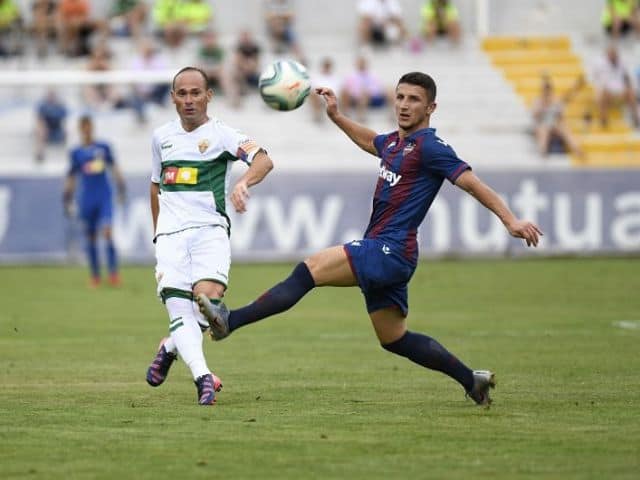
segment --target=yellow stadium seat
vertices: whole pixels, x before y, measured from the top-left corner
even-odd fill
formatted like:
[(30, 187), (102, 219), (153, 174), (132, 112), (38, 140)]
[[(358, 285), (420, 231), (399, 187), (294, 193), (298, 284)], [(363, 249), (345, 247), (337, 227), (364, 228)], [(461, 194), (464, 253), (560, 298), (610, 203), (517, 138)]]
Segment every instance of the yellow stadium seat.
[(510, 49), (570, 49), (570, 41), (568, 37), (564, 36), (553, 36), (549, 37), (539, 36), (496, 36), (494, 37), (487, 37), (482, 40), (482, 48), (486, 51), (490, 51)]
[(572, 165), (584, 167), (619, 168), (625, 168), (632, 167), (636, 168), (640, 167), (640, 155), (632, 152), (617, 152), (601, 152), (589, 153), (582, 157), (571, 155), (571, 161)]
[[(529, 108), (540, 95), (542, 88), (542, 76), (547, 76), (551, 79), (556, 95), (560, 97), (575, 87), (577, 79), (585, 74), (582, 62), (572, 51), (569, 38), (564, 36), (554, 37), (544, 37), (498, 36), (483, 39), (482, 46), (494, 65), (503, 72), (504, 76)], [(610, 111), (608, 124), (606, 128), (600, 125), (593, 86), (585, 84), (572, 96), (565, 109), (565, 120), (570, 130), (574, 133), (584, 152), (584, 156), (571, 155), (573, 165), (589, 167), (640, 167), (640, 138), (634, 137), (630, 126), (625, 120), (622, 108), (615, 108)]]
[(551, 65), (564, 64), (568, 65), (575, 64), (580, 64), (579, 58), (573, 53), (569, 51), (537, 50), (510, 50), (490, 53), (490, 57), (493, 63), (500, 66), (504, 65), (525, 64), (553, 64)]

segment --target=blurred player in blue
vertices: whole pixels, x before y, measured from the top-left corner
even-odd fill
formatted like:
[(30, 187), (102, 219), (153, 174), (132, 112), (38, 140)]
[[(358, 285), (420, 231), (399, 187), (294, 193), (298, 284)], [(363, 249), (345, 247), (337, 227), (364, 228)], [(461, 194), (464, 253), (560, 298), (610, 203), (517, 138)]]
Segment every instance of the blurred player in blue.
[(81, 178), (78, 199), (78, 214), (84, 225), (86, 240), (86, 251), (91, 272), (90, 285), (95, 288), (101, 284), (100, 264), (97, 245), (100, 232), (105, 243), (109, 275), (108, 280), (111, 285), (118, 286), (120, 282), (116, 250), (113, 242), (111, 226), (113, 210), (112, 189), (108, 171), (110, 169), (118, 189), (119, 200), (124, 201), (125, 185), (123, 177), (115, 162), (110, 144), (94, 140), (93, 123), (89, 116), (82, 116), (79, 121), (81, 144), (70, 151), (71, 165), (66, 178), (63, 194), (63, 199), (66, 216), (72, 216), (74, 209), (74, 193), (76, 189), (76, 178)]
[(383, 348), (429, 369), (440, 371), (458, 381), (476, 404), (488, 407), (491, 402), (489, 390), (495, 386), (495, 374), (486, 370), (472, 370), (433, 338), (407, 329), (408, 301), (408, 284), (417, 266), (418, 256), (417, 231), (445, 179), (469, 193), (500, 218), (508, 232), (515, 237), (524, 239), (528, 246), (537, 246), (541, 232), (535, 224), (516, 218), (502, 199), (473, 173), (469, 165), (457, 157), (453, 149), (429, 127), (430, 117), (436, 108), (436, 85), (431, 77), (421, 72), (411, 72), (401, 77), (395, 91), (395, 108), (398, 130), (381, 135), (349, 119), (339, 111), (335, 94), (329, 88), (317, 88), (317, 93), (325, 98), (327, 115), (359, 147), (381, 159), (370, 222), (363, 239), (325, 249), (297, 265), (290, 276), (247, 306), (230, 311), (222, 304), (214, 305), (204, 296), (197, 297), (200, 308), (209, 321), (212, 337), (218, 341), (241, 327), (289, 309), (313, 288), (323, 286), (359, 286), (363, 293), (372, 325)]

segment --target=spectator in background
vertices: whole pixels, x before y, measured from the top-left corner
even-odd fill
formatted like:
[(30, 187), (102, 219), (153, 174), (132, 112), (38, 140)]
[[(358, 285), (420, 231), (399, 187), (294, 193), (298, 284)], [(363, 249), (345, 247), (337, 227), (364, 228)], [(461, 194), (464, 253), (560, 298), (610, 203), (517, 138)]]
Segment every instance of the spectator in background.
[(157, 35), (164, 39), (165, 44), (171, 48), (177, 48), (182, 44), (186, 35), (186, 31), (179, 17), (177, 9), (178, 4), (178, 0), (158, 0), (154, 3), (153, 14), (153, 18)]
[(132, 36), (138, 40), (144, 32), (146, 17), (147, 19), (148, 8), (145, 2), (141, 0), (114, 0), (112, 3), (112, 9), (110, 21), (111, 30), (114, 34), (122, 36)]
[(229, 83), (231, 104), (236, 107), (240, 106), (241, 96), (245, 94), (250, 90), (257, 89), (260, 75), (260, 58), (262, 50), (252, 34), (249, 30), (242, 30), (239, 34), (235, 49), (231, 75), (231, 80)]
[(369, 108), (378, 108), (393, 104), (393, 93), (386, 88), (380, 78), (370, 71), (367, 59), (363, 56), (359, 56), (356, 60), (356, 69), (346, 77), (340, 93), (341, 104), (347, 113), (351, 108), (355, 108), (358, 121), (363, 122), (366, 118), (366, 113)]
[(49, 45), (51, 41), (56, 39), (57, 31), (57, 2), (53, 0), (35, 0), (32, 5), (32, 12), (33, 18), (31, 27), (34, 37), (37, 56), (41, 58), (46, 57), (49, 51)]
[[(152, 103), (159, 105), (163, 105), (168, 97), (170, 87), (168, 83), (138, 83), (134, 84), (131, 95), (127, 102), (129, 106), (133, 108), (136, 113), (139, 123), (146, 123), (146, 108), (147, 104)], [(132, 59), (129, 67), (131, 71), (138, 72), (149, 72), (153, 71), (164, 72), (169, 68), (168, 62), (151, 39), (146, 38), (140, 41), (138, 54)]]
[(54, 145), (64, 145), (66, 141), (66, 134), (65, 121), (68, 114), (68, 111), (65, 105), (59, 98), (55, 90), (49, 90), (43, 99), (38, 103), (36, 113), (36, 128), (35, 132), (36, 136), (35, 154), (35, 158), (38, 163), (44, 161), (45, 155), (45, 149), (47, 144)]
[(402, 13), (400, 3), (396, 0), (359, 0), (357, 6), (357, 10), (359, 17), (359, 37), (361, 44), (365, 45), (382, 46), (402, 41), (406, 36), (406, 30), (401, 17)]
[(545, 74), (542, 78), (542, 89), (541, 94), (533, 103), (534, 132), (539, 151), (544, 157), (555, 150), (555, 145), (559, 144), (562, 152), (570, 151), (579, 156), (583, 156), (583, 152), (564, 121), (564, 111), (565, 107), (585, 84), (584, 77), (580, 76), (574, 85), (560, 99), (555, 95), (552, 80)]
[(97, 247), (98, 233), (102, 236), (105, 242), (107, 261), (109, 273), (109, 283), (113, 286), (120, 285), (117, 256), (111, 229), (113, 208), (111, 180), (108, 175), (109, 169), (116, 183), (120, 202), (124, 202), (125, 190), (124, 178), (116, 164), (111, 148), (108, 143), (95, 140), (93, 134), (93, 123), (91, 117), (83, 116), (79, 121), (81, 144), (70, 151), (70, 166), (63, 189), (63, 205), (66, 216), (72, 216), (77, 177), (80, 177), (80, 194), (78, 199), (79, 215), (84, 224), (87, 244), (86, 251), (90, 268), (90, 286), (95, 288), (101, 284), (101, 270)]
[(302, 54), (293, 29), (293, 25), (295, 20), (295, 12), (292, 0), (265, 0), (264, 4), (265, 14), (265, 18), (268, 35), (272, 43), (275, 53), (280, 54), (291, 52), (297, 59), (302, 60)]
[(219, 44), (218, 37), (215, 31), (211, 30), (207, 30), (201, 34), (200, 39), (201, 42), (198, 51), (198, 58), (197, 62), (199, 66), (207, 75), (209, 88), (216, 90), (221, 89), (225, 92), (228, 88), (225, 75), (224, 65), (225, 51), (223, 47)]
[(13, 0), (0, 0), (0, 57), (21, 54), (22, 46), (22, 20), (18, 6)]
[(593, 76), (596, 90), (596, 97), (599, 113), (601, 125), (607, 128), (609, 119), (609, 111), (615, 104), (626, 104), (630, 111), (631, 118), (635, 127), (640, 129), (640, 118), (636, 102), (635, 95), (630, 74), (620, 58), (617, 50), (615, 46), (611, 45), (607, 47), (605, 56), (598, 61), (595, 67)]
[[(84, 87), (84, 98), (86, 103), (93, 109), (117, 107), (122, 106), (122, 102), (121, 97), (115, 85), (110, 83), (100, 83), (96, 84), (89, 84)], [(112, 54), (106, 42), (102, 41), (93, 47), (87, 66), (88, 71), (101, 72), (106, 72), (112, 70), (112, 63), (111, 65)]]
[(436, 36), (448, 36), (454, 44), (459, 44), (461, 33), (458, 8), (449, 0), (426, 0), (421, 9), (422, 29), (423, 35), (428, 42), (432, 42)]
[(617, 39), (633, 30), (640, 36), (640, 6), (637, 0), (606, 0), (606, 4), (603, 10), (601, 17), (602, 24), (605, 30), (613, 39)]
[(89, 0), (60, 0), (57, 13), (58, 35), (60, 50), (63, 54), (70, 56), (84, 56), (90, 54), (91, 50), (89, 40), (91, 35), (101, 29), (104, 25), (99, 21), (95, 21), (91, 19), (91, 9)]
[(312, 88), (309, 99), (312, 107), (314, 121), (321, 122), (324, 117), (324, 105), (325, 103), (321, 96), (316, 93), (315, 88), (330, 88), (333, 92), (338, 92), (340, 88), (340, 80), (334, 69), (334, 63), (332, 59), (326, 56), (321, 62), (320, 71), (311, 77), (312, 83)]
[(158, 32), (164, 39), (167, 45), (172, 48), (177, 48), (183, 44), (185, 37), (189, 34), (199, 34), (208, 29), (211, 23), (213, 16), (213, 12), (212, 7), (208, 1), (202, 0), (157, 0), (154, 5), (153, 16)]

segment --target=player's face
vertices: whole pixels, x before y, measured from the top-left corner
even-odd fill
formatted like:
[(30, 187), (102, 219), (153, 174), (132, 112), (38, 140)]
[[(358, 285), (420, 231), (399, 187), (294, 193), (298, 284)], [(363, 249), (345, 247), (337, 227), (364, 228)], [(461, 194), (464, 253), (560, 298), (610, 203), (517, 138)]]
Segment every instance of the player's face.
[(193, 71), (189, 70), (182, 73), (175, 79), (175, 86), (171, 93), (178, 114), (184, 127), (191, 130), (203, 124), (208, 120), (207, 113), (207, 106), (213, 95), (212, 90), (207, 88), (206, 82), (201, 74), (197, 71)]
[(86, 120), (82, 120), (79, 125), (80, 134), (82, 139), (84, 143), (89, 143), (91, 142), (92, 134), (93, 127), (91, 122)]
[(435, 110), (436, 104), (428, 100), (426, 91), (421, 86), (403, 83), (399, 83), (396, 89), (395, 108), (396, 116), (399, 128), (410, 133), (417, 130), (428, 127), (430, 114)]

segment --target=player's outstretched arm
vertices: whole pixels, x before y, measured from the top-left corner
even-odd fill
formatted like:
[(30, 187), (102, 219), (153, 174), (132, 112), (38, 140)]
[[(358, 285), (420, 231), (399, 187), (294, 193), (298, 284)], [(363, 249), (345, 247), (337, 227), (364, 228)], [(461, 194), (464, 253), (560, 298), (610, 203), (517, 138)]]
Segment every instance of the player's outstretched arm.
[(375, 132), (343, 115), (338, 109), (337, 98), (334, 92), (329, 88), (316, 88), (316, 93), (324, 98), (326, 102), (326, 111), (329, 118), (355, 143), (362, 149), (376, 156), (378, 155), (374, 144), (374, 140), (377, 135)]
[(527, 246), (537, 246), (539, 242), (539, 237), (544, 235), (538, 226), (529, 221), (517, 219), (507, 205), (497, 193), (477, 177), (471, 170), (467, 170), (460, 175), (456, 181), (455, 184), (476, 198), (479, 202), (498, 216), (513, 237), (525, 239)]
[(249, 187), (261, 182), (273, 168), (273, 162), (265, 151), (262, 150), (255, 154), (250, 166), (244, 175), (238, 181), (234, 186), (230, 199), (237, 213), (242, 213), (246, 211), (247, 203), (249, 196)]

